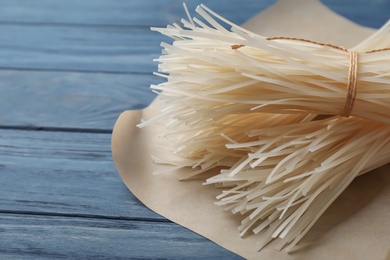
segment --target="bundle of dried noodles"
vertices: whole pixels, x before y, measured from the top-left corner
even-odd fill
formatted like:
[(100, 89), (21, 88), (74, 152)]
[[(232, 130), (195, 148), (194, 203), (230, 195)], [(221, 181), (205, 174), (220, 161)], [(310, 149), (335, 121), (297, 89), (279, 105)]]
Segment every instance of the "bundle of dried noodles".
[[(239, 228), (242, 236), (249, 231), (259, 234), (259, 250), (276, 237), (281, 239), (276, 248), (281, 249), (288, 244), (287, 251), (294, 247), (328, 207), (352, 181), (357, 176), (390, 162), (390, 118), (389, 114), (390, 82), (390, 50), (390, 22), (352, 50), (306, 40), (280, 37), (276, 38), (265, 38), (250, 32), (226, 20), (202, 5), (196, 9), (208, 24), (196, 18), (182, 19), (183, 28), (176, 24), (167, 27), (153, 29), (174, 39), (173, 44), (162, 43), (163, 54), (158, 60), (160, 64), (158, 74), (168, 80), (152, 88), (161, 92), (159, 97), (165, 108), (160, 114), (148, 121), (141, 123), (140, 128), (158, 122), (164, 122), (166, 130), (156, 140), (156, 147), (169, 155), (169, 159), (154, 156), (155, 163), (171, 164), (170, 170), (192, 167), (193, 171), (182, 179), (193, 177), (216, 168), (222, 168), (218, 174), (206, 180), (206, 184), (214, 184), (223, 189), (217, 203), (233, 213), (243, 215), (242, 224)], [(334, 116), (323, 119), (316, 119), (317, 114), (355, 115), (351, 117)], [(232, 26), (231, 30), (224, 29), (212, 16)]]

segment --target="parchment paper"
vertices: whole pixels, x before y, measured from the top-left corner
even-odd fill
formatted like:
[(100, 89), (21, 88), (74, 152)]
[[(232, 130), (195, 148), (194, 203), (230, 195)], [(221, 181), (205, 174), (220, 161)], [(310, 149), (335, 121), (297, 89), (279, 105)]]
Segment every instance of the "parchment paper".
[[(112, 154), (118, 171), (126, 186), (147, 206), (159, 214), (207, 238), (247, 259), (390, 259), (390, 164), (357, 178), (324, 214), (304, 238), (293, 253), (275, 251), (273, 242), (259, 252), (256, 249), (256, 236), (252, 235), (242, 239), (238, 234), (239, 219), (220, 207), (214, 205), (215, 197), (220, 191), (211, 186), (203, 186), (201, 180), (189, 181), (178, 181), (180, 172), (155, 176), (151, 175), (156, 166), (161, 170), (162, 165), (154, 165), (151, 159), (150, 143), (155, 135), (162, 131), (163, 125), (156, 125), (141, 129), (136, 128), (142, 117), (146, 119), (160, 112), (159, 104), (156, 99), (148, 108), (142, 111), (126, 111), (120, 115), (114, 128), (112, 139)], [(308, 38), (313, 40), (332, 43), (351, 47), (373, 33), (372, 29), (360, 27), (331, 12), (317, 1), (285, 0), (279, 2), (247, 23), (247, 28), (267, 36), (292, 36)], [(325, 29), (332, 26), (332, 30)], [(337, 33), (330, 33), (336, 29)]]

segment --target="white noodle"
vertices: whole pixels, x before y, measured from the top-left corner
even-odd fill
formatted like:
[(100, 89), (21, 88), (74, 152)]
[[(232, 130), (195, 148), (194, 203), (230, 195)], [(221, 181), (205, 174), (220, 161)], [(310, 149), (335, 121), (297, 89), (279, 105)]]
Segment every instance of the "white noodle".
[[(358, 90), (352, 117), (346, 118), (335, 116), (315, 120), (317, 114), (338, 115), (343, 108), (346, 100), (349, 53), (343, 50), (313, 43), (288, 39), (269, 40), (246, 30), (228, 21), (202, 5), (196, 9), (206, 22), (191, 17), (185, 7), (189, 21), (183, 20), (183, 27), (176, 25), (152, 29), (174, 39), (173, 44), (162, 43), (163, 55), (156, 61), (160, 61), (158, 76), (166, 78), (166, 82), (151, 87), (156, 91), (160, 91), (160, 99), (165, 107), (159, 115), (138, 125), (144, 127), (157, 123), (164, 123), (165, 130), (155, 141), (155, 148), (163, 151), (168, 158), (153, 156), (155, 163), (170, 164), (171, 168), (157, 173), (184, 168), (192, 168), (191, 172), (183, 175), (183, 180), (222, 166), (221, 172), (205, 180), (205, 184), (213, 184), (222, 189), (216, 204), (235, 214), (243, 214), (243, 219), (239, 229), (241, 237), (251, 231), (259, 237), (258, 250), (274, 239), (281, 238), (276, 248), (290, 250), (296, 245), (321, 215), (355, 177), (390, 162), (390, 72), (390, 51), (364, 53), (370, 50), (390, 47), (390, 22), (352, 50), (360, 51), (359, 60)], [(232, 27), (230, 31), (224, 28), (215, 18)]]

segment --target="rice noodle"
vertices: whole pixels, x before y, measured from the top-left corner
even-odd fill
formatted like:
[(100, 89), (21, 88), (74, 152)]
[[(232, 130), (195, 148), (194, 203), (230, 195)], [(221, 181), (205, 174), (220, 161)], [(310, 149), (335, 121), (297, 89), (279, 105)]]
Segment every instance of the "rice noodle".
[[(143, 127), (159, 122), (165, 124), (165, 130), (155, 139), (155, 146), (169, 156), (165, 158), (153, 156), (154, 162), (171, 165), (169, 169), (158, 173), (185, 168), (194, 168), (190, 174), (182, 175), (183, 179), (194, 177), (215, 168), (222, 168), (219, 173), (205, 180), (205, 184), (214, 184), (223, 190), (216, 203), (235, 214), (241, 214), (243, 219), (239, 231), (242, 236), (251, 232), (259, 235), (259, 250), (272, 240), (281, 238), (276, 248), (291, 250), (307, 232), (326, 209), (357, 176), (390, 162), (390, 62), (390, 50), (370, 51), (390, 48), (390, 22), (372, 36), (352, 49), (360, 52), (359, 59), (358, 91), (351, 117), (332, 116), (321, 119), (315, 118), (319, 114), (338, 115), (345, 105), (349, 64), (349, 53), (340, 48), (291, 39), (268, 39), (250, 32), (228, 21), (202, 5), (196, 9), (205, 21), (190, 17), (187, 10), (189, 21), (182, 19), (182, 27), (178, 25), (152, 29), (174, 39), (173, 44), (162, 43), (163, 55), (156, 61), (160, 62), (158, 75), (167, 78), (166, 82), (152, 86), (152, 90), (160, 92), (160, 99), (164, 106), (162, 113), (138, 126)], [(220, 20), (233, 28), (228, 30), (215, 20)]]

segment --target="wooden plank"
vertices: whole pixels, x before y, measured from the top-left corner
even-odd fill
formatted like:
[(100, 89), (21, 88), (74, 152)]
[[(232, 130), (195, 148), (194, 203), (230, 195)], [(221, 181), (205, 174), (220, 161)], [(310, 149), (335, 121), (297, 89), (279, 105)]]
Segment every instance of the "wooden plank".
[(154, 84), (161, 81), (160, 77), (149, 75), (124, 74), (87, 73), (65, 72), (30, 71), (0, 71), (0, 112), (0, 125), (60, 127), (86, 128), (105, 129), (110, 130), (121, 112), (127, 109), (140, 109), (145, 107), (154, 99), (155, 95), (149, 88), (150, 84)]
[(37, 212), (50, 214), (100, 216), (115, 218), (142, 219), (146, 218), (155, 219), (163, 219), (145, 207), (128, 191), (117, 173), (111, 157), (110, 142), (111, 135), (107, 134), (75, 133), (36, 131), (0, 130), (0, 212)]
[(0, 231), (1, 235), (0, 254), (2, 259), (58, 259), (62, 258), (77, 259), (218, 259), (242, 259), (236, 255), (193, 233), (173, 223), (168, 223), (99, 219), (39, 216), (6, 214), (0, 214)]
[(35, 25), (31, 26), (8, 24), (0, 24), (0, 68), (11, 69), (22, 69), (80, 71), (93, 71), (132, 73), (151, 73), (157, 69), (157, 63), (152, 61), (161, 54), (160, 42), (166, 38), (156, 32), (152, 32), (146, 27), (110, 27), (100, 26), (96, 27), (70, 26)]
[[(157, 1), (153, 0), (136, 1), (104, 0), (85, 1), (73, 0), (62, 1), (44, 0), (36, 0), (32, 1), (28, 0), (0, 0), (0, 22), (37, 23), (77, 24), (98, 25), (134, 25), (149, 26), (164, 25), (168, 22), (173, 21), (177, 21), (178, 17), (182, 17), (184, 13), (182, 6), (182, 0), (161, 0)], [(229, 0), (229, 4), (221, 4), (221, 1), (209, 0), (204, 0), (201, 2), (227, 16), (234, 17), (234, 21), (238, 23), (242, 23), (274, 2), (276, 0), (246, 0), (244, 6), (241, 0)], [(200, 2), (198, 1), (185, 1), (192, 11)], [(236, 12), (239, 5), (241, 12)]]
[[(153, 0), (136, 1), (104, 0), (85, 1), (73, 0), (61, 1), (45, 0), (0, 0), (0, 22), (33, 23), (57, 23), (93, 25), (103, 24), (108, 25), (140, 25), (144, 26), (157, 25), (163, 25), (171, 21), (176, 21), (178, 17), (183, 16), (182, 4), (183, 0), (161, 0), (157, 1)], [(389, 1), (385, 0), (377, 1), (355, 0), (322, 0), (329, 8), (360, 24), (377, 28), (383, 24), (389, 18), (390, 6)], [(229, 4), (213, 0), (204, 0), (201, 2), (237, 23), (242, 23), (252, 16), (264, 9), (276, 1), (274, 0), (246, 0), (244, 5), (241, 0), (229, 0)], [(191, 10), (200, 2), (197, 1), (185, 1)]]

